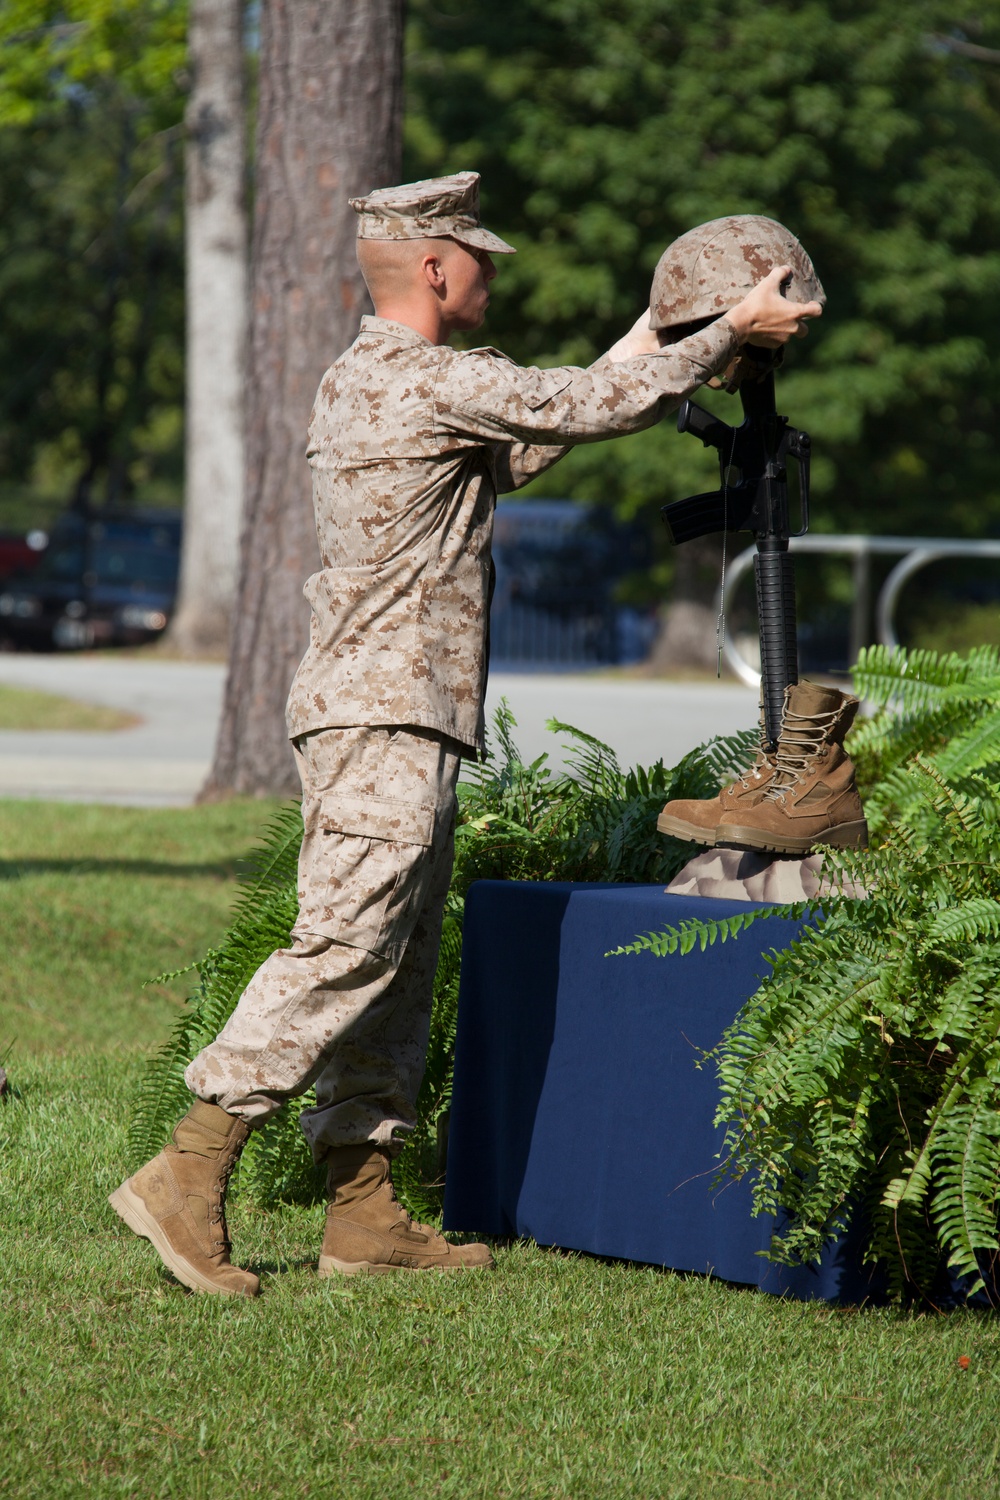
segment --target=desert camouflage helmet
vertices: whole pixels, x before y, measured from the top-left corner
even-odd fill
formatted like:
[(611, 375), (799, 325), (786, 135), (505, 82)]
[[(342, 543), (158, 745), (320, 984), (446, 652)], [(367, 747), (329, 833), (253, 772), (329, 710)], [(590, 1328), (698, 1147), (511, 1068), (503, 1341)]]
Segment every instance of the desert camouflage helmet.
[(785, 293), (790, 300), (799, 302), (818, 301), (825, 305), (825, 293), (806, 252), (789, 230), (775, 220), (756, 215), (736, 215), (709, 221), (685, 233), (667, 248), (657, 266), (652, 284), (650, 328), (659, 330), (717, 318), (740, 302), (776, 265), (791, 266), (792, 278)]

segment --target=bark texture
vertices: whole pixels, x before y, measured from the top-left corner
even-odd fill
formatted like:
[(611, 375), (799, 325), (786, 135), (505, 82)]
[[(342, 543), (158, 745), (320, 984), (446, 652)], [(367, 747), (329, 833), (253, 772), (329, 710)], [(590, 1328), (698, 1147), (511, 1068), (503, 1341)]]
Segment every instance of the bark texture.
[(320, 378), (330, 363), (352, 342), (368, 300), (355, 257), (356, 220), (348, 198), (399, 180), (402, 124), (402, 0), (264, 0), (261, 12), (261, 50), (247, 403), (246, 510), (228, 679), (214, 764), (202, 796), (287, 794), (299, 787), (284, 724), (284, 706), (292, 676), (308, 640), (308, 615), (301, 585), (319, 565), (305, 447), (308, 419)]
[(670, 601), (663, 611), (661, 627), (646, 665), (652, 675), (668, 675), (673, 669), (684, 668), (715, 671), (718, 659), (716, 595), (721, 565), (721, 543), (719, 537), (707, 537), (685, 543), (676, 549), (674, 578)]
[(237, 586), (244, 480), (243, 401), (247, 311), (247, 240), (243, 0), (191, 0), (188, 49), (193, 83), (186, 114), (186, 433), (185, 522), (178, 606), (170, 631), (171, 643), (188, 656), (225, 653)]

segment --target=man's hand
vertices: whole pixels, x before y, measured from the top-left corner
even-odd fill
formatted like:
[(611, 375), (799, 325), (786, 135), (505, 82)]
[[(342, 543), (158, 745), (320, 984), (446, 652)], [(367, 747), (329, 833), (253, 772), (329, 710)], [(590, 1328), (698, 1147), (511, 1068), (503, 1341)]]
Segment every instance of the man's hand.
[[(724, 315), (737, 332), (740, 344), (748, 342), (768, 348), (780, 347), (793, 337), (806, 337), (808, 320), (822, 316), (822, 305), (818, 302), (798, 303), (789, 301), (781, 292), (781, 286), (792, 274), (792, 267), (780, 266), (775, 268), (738, 304)], [(669, 331), (656, 332), (649, 328), (650, 313), (648, 309), (642, 313), (628, 333), (609, 350), (606, 357), (615, 362), (658, 353), (670, 340)]]
[(808, 331), (806, 320), (822, 316), (822, 307), (819, 302), (799, 303), (789, 301), (781, 294), (781, 284), (793, 274), (789, 266), (780, 266), (775, 268), (735, 307), (726, 313), (725, 317), (735, 328), (741, 344), (747, 342), (769, 348), (779, 348), (792, 337), (805, 337)]

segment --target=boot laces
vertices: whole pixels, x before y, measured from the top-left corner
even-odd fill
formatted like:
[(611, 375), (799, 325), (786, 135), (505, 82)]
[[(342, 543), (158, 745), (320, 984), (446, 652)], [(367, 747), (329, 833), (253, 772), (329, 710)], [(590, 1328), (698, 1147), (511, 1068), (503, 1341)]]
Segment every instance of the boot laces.
[(769, 768), (773, 766), (773, 753), (766, 738), (766, 727), (764, 710), (762, 702), (759, 709), (758, 731), (758, 747), (756, 757), (752, 765), (746, 769), (738, 779), (738, 784), (745, 789), (749, 789), (752, 782), (758, 782), (763, 778), (764, 768)]
[(774, 801), (783, 801), (787, 792), (808, 772), (811, 762), (828, 741), (830, 733), (839, 717), (840, 709), (803, 716), (786, 709), (783, 719), (781, 733), (774, 759), (775, 773), (771, 784), (764, 793), (765, 798)]
[(392, 1203), (404, 1217), (408, 1228), (413, 1222), (410, 1214), (400, 1202), (397, 1196), (395, 1186), (390, 1169), (385, 1180), (389, 1190), (389, 1196)]
[(223, 1205), (229, 1181), (236, 1164), (236, 1157), (230, 1156), (224, 1164), (217, 1179), (215, 1191), (209, 1201), (209, 1227), (221, 1232), (212, 1236), (213, 1242), (228, 1253), (231, 1248)]
[(744, 789), (749, 789), (752, 782), (758, 782), (763, 778), (764, 768), (772, 764), (772, 757), (761, 749), (755, 762), (739, 777), (739, 783)]

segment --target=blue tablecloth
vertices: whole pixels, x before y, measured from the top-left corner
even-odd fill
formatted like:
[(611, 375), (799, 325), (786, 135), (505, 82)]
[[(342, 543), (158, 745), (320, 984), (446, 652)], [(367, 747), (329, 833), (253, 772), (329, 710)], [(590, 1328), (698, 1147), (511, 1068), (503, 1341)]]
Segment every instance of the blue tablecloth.
[(779, 1294), (859, 1301), (873, 1292), (849, 1237), (832, 1248), (818, 1268), (783, 1268), (760, 1256), (772, 1234), (771, 1218), (751, 1216), (748, 1184), (714, 1185), (722, 1133), (712, 1123), (720, 1091), (713, 1066), (697, 1067), (702, 1051), (714, 1046), (768, 969), (764, 954), (791, 941), (800, 925), (780, 916), (763, 920), (737, 939), (682, 957), (604, 957), (605, 953), (643, 933), (688, 919), (746, 911), (745, 903), (664, 894), (662, 887), (483, 881), (471, 886), (466, 908), (454, 1095), (449, 1136), (445, 1228), (506, 1236), (717, 1276)]

